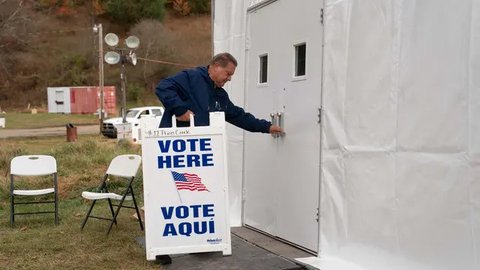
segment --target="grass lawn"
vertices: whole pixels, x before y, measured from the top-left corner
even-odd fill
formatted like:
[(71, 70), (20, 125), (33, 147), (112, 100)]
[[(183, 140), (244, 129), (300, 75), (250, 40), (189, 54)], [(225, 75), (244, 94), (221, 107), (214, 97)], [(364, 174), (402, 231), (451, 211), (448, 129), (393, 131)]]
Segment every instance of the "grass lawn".
[(27, 113), (8, 113), (0, 115), (5, 117), (5, 129), (23, 129), (30, 128), (51, 127), (64, 126), (69, 123), (76, 125), (84, 125), (99, 124), (99, 120), (97, 116), (90, 114), (67, 114), (45, 113), (39, 113), (35, 114)]
[[(118, 224), (107, 237), (108, 221), (94, 219), (90, 219), (82, 232), (80, 227), (89, 205), (81, 196), (81, 191), (96, 189), (110, 161), (114, 156), (127, 153), (140, 155), (140, 146), (127, 143), (119, 143), (115, 140), (107, 139), (99, 135), (83, 135), (74, 143), (68, 143), (63, 136), (58, 137), (6, 139), (0, 142), (0, 173), (3, 177), (0, 181), (0, 269), (162, 269), (162, 267), (146, 260), (145, 250), (137, 243), (136, 238), (145, 236), (134, 216), (134, 210), (123, 208), (120, 212)], [(8, 174), (10, 160), (15, 156), (23, 154), (45, 154), (54, 156), (57, 161), (60, 206), (59, 204), (60, 225), (54, 226), (53, 214), (16, 216), (15, 228), (11, 228), (9, 222), (9, 182)], [(141, 169), (139, 171), (134, 187), (138, 202), (142, 205), (143, 198)], [(95, 209), (104, 211), (108, 210), (107, 204), (95, 206)]]

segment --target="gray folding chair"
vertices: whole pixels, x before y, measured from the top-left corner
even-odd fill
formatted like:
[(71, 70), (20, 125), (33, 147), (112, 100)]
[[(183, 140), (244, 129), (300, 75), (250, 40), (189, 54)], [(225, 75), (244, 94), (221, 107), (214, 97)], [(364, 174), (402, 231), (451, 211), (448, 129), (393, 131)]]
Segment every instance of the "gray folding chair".
[[(137, 215), (141, 230), (143, 230), (143, 225), (139, 209), (135, 197), (132, 185), (134, 179), (141, 164), (141, 157), (138, 155), (119, 155), (111, 161), (97, 192), (92, 192), (86, 191), (82, 192), (82, 197), (93, 202), (92, 203), (84, 220), (81, 226), (82, 231), (89, 218), (102, 219), (111, 221), (107, 233), (108, 236), (112, 228), (113, 224), (117, 224), (117, 217), (121, 208), (126, 208), (135, 209)], [(98, 200), (107, 200), (110, 209), (111, 217), (98, 216), (92, 215), (92, 211), (95, 205)], [(116, 183), (119, 181), (126, 181), (126, 187), (121, 191), (117, 193), (109, 192), (109, 189), (112, 183), (110, 178), (114, 178)], [(133, 201), (133, 206), (124, 205), (124, 201)], [(117, 201), (119, 204), (113, 204), (112, 201)]]
[[(54, 157), (46, 155), (22, 155), (12, 159), (10, 165), (10, 203), (11, 207), (10, 216), (10, 222), (13, 228), (16, 215), (43, 214), (53, 213), (55, 218), (55, 225), (58, 225), (58, 199), (57, 176), (57, 165)], [(31, 206), (29, 210), (22, 210), (22, 212), (16, 212), (16, 206), (22, 205), (30, 205), (33, 204), (54, 204), (53, 210), (48, 211), (44, 211), (37, 209), (33, 210)], [(22, 207), (22, 209), (29, 208), (26, 206)], [(42, 206), (41, 209), (45, 210)]]

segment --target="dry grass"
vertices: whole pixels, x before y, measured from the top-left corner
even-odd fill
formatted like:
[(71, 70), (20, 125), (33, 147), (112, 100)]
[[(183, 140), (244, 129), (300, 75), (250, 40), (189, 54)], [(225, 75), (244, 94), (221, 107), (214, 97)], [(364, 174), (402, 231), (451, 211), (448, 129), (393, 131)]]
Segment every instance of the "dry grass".
[(0, 230), (2, 241), (0, 248), (0, 269), (158, 269), (159, 267), (152, 262), (146, 261), (144, 249), (137, 243), (136, 238), (145, 236), (129, 211), (121, 212), (117, 227), (113, 228), (109, 236), (106, 235), (108, 222), (94, 219), (89, 220), (84, 230), (80, 232), (80, 226), (87, 209), (85, 204), (81, 201), (68, 200), (60, 203), (60, 225), (54, 227), (53, 220), (50, 216), (28, 216), (16, 219), (17, 228), (10, 228), (6, 217), (2, 219)]
[(38, 113), (34, 114), (28, 113), (13, 112), (11, 113), (2, 114), (3, 117), (5, 117), (6, 129), (13, 129), (32, 128), (47, 127), (64, 126), (68, 123), (72, 123), (76, 125), (83, 125), (98, 124), (99, 122), (98, 116), (91, 114), (67, 114), (45, 113)]
[[(111, 159), (118, 154), (129, 153), (140, 153), (140, 148), (136, 145), (125, 143), (119, 144), (114, 140), (108, 140), (98, 135), (92, 136), (79, 136), (79, 140), (74, 143), (66, 143), (63, 136), (33, 139), (11, 139), (0, 142), (0, 173), (4, 180), (0, 184), (0, 236), (1, 240), (0, 251), (0, 269), (162, 269), (159, 265), (146, 261), (145, 251), (137, 242), (136, 238), (144, 236), (144, 232), (140, 230), (137, 220), (133, 218), (133, 211), (129, 209), (121, 209), (118, 225), (113, 228), (110, 236), (106, 236), (108, 221), (90, 219), (84, 230), (80, 232), (80, 226), (89, 205), (80, 195), (82, 190), (91, 189), (97, 186)], [(48, 154), (54, 156), (57, 160), (59, 179), (60, 207), (59, 205), (60, 224), (54, 227), (52, 215), (19, 216), (16, 219), (16, 228), (11, 228), (9, 224), (8, 166), (10, 159), (19, 154)], [(142, 203), (142, 178), (140, 173), (135, 186), (138, 201)], [(104, 213), (107, 206), (94, 208)]]

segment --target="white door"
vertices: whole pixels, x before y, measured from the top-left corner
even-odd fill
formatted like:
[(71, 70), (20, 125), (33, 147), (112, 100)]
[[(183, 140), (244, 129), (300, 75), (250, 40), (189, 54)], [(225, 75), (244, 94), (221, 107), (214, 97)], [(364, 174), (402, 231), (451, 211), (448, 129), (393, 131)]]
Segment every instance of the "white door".
[(320, 135), (319, 110), (321, 102), (322, 50), (323, 33), (322, 16), (323, 1), (317, 0), (276, 0), (249, 9), (247, 17), (246, 68), (246, 108), (259, 117), (271, 119), (272, 114), (276, 121), (280, 119), (286, 132), (286, 136), (278, 137), (263, 134), (245, 133), (244, 224), (260, 230), (317, 253), (319, 228), (318, 217), (320, 169)]
[(63, 89), (59, 90), (56, 90), (55, 92), (55, 96), (56, 112), (61, 113), (65, 113), (65, 97), (64, 99), (65, 94), (65, 90)]

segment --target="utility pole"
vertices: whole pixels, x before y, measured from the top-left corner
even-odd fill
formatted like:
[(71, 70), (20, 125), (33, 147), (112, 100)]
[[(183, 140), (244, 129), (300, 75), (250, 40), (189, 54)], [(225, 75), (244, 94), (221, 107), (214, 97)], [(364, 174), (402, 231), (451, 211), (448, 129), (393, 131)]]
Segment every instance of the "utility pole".
[(127, 123), (126, 118), (126, 83), (125, 64), (125, 60), (122, 51), (121, 68), (121, 82), (122, 100), (122, 122), (123, 124)]
[(103, 31), (102, 24), (98, 24), (94, 26), (94, 30), (98, 35), (99, 60), (98, 61), (99, 77), (100, 99), (100, 109), (99, 113), (100, 123), (100, 133), (103, 129), (104, 113), (104, 73), (103, 52)]

